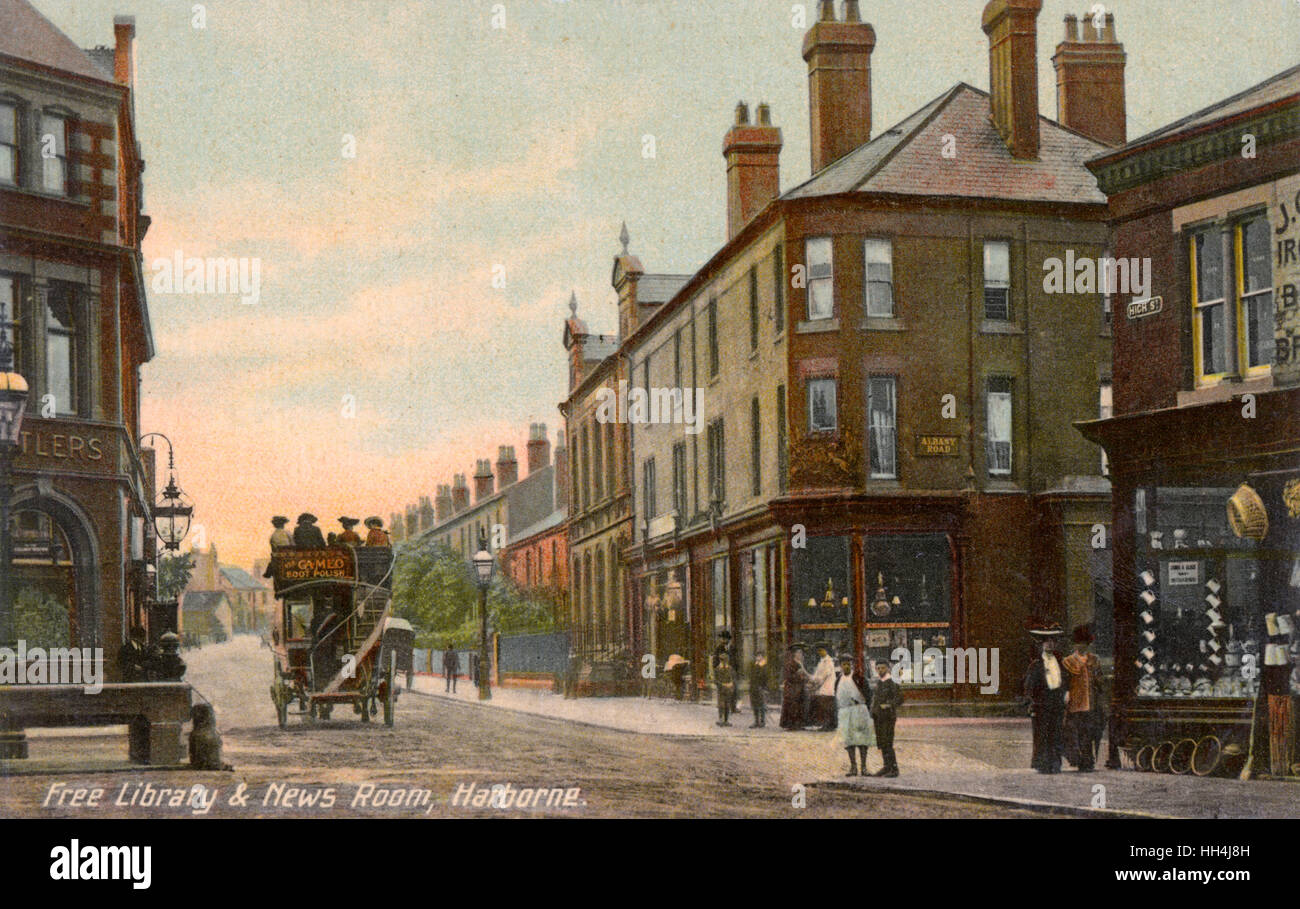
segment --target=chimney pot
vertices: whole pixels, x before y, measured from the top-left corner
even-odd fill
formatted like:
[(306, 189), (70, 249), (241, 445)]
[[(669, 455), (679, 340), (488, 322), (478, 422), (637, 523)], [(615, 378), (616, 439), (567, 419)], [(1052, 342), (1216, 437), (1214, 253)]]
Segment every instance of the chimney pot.
[(1085, 17), (1082, 23), (1083, 41), (1062, 41), (1052, 59), (1057, 74), (1057, 118), (1062, 124), (1099, 142), (1113, 147), (1123, 145), (1127, 136), (1125, 82), (1126, 55), (1122, 45), (1115, 40), (1115, 24), (1113, 15), (1107, 14), (1099, 33), (1091, 17)]
[(809, 77), (810, 145), (812, 170), (814, 174), (868, 141), (871, 134), (871, 56), (876, 40), (874, 30), (870, 24), (859, 21), (837, 22), (825, 13), (832, 7), (825, 3), (822, 19), (814, 24), (804, 37), (802, 55), (807, 64)]
[(549, 465), (551, 458), (550, 442), (547, 436), (546, 424), (542, 423), (532, 424), (527, 450), (528, 470), (530, 475), (536, 471)]
[(860, 22), (861, 18), (858, 0), (845, 0), (845, 22)]
[(1066, 14), (1064, 21), (1065, 29), (1064, 41), (1068, 42), (1076, 42), (1079, 40), (1078, 23), (1077, 17), (1072, 14)]
[(832, 22), (836, 21), (834, 11), (834, 4), (833, 0), (820, 0), (819, 21)]
[(737, 121), (724, 137), (723, 150), (727, 174), (727, 225), (729, 238), (736, 236), (752, 218), (779, 194), (779, 160), (783, 139), (780, 129), (771, 125), (770, 109), (764, 103), (758, 107), (759, 124), (749, 124), (748, 110), (743, 103), (737, 107)]
[(1013, 157), (1023, 159), (1038, 158), (1040, 143), (1038, 102), (1036, 21), (1042, 7), (1042, 0), (990, 0), (982, 14), (982, 27), (989, 39), (991, 104), (994, 123)]

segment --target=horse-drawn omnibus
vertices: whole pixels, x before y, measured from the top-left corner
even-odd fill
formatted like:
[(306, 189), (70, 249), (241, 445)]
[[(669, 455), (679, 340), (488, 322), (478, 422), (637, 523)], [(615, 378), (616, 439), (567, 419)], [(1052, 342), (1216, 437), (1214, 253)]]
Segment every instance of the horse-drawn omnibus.
[(272, 631), (274, 670), (270, 691), (280, 727), (285, 727), (290, 713), (301, 714), (306, 722), (329, 719), (336, 704), (349, 704), (362, 721), (370, 721), (383, 708), (384, 723), (392, 727), (398, 687), (393, 680), (402, 663), (403, 632), (410, 626), (390, 616), (394, 551), (388, 547), (333, 545), (322, 548), (283, 547), (273, 551), (271, 569), (276, 597), (280, 602), (279, 619)]

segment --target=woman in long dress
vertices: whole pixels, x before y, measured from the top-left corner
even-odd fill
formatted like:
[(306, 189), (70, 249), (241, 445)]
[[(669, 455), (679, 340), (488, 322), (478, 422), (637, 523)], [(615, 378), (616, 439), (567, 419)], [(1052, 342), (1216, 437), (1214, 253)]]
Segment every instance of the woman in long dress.
[[(876, 744), (872, 719), (869, 706), (869, 687), (861, 674), (855, 679), (850, 658), (844, 658), (841, 664), (841, 673), (836, 682), (835, 695), (837, 710), (838, 727), (842, 744), (849, 755), (850, 767), (847, 776), (867, 775), (867, 750)], [(860, 771), (858, 757), (862, 763)]]

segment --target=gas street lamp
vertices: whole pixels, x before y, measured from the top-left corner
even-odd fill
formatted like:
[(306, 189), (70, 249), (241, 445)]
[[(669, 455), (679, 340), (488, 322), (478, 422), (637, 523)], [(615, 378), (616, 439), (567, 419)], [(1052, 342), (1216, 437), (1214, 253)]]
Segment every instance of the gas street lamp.
[(164, 549), (178, 551), (190, 528), (194, 507), (190, 499), (177, 485), (174, 474), (174, 452), (170, 440), (162, 433), (148, 433), (139, 440), (142, 445), (146, 439), (156, 436), (168, 444), (168, 463), (169, 481), (152, 507), (153, 520), (157, 537), (163, 542)]
[(487, 618), (487, 595), (491, 582), (494, 565), (493, 555), (488, 551), (486, 535), (480, 532), (479, 550), (471, 559), (475, 572), (480, 594), (480, 630), (481, 634), (479, 664), (479, 700), (491, 700), (490, 684), (488, 676), (490, 663), (489, 658)]

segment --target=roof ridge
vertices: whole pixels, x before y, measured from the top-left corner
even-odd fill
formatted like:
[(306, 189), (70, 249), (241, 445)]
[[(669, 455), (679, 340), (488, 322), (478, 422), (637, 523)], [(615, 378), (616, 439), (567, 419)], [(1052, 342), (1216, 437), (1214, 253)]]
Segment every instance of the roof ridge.
[(865, 173), (861, 179), (855, 183), (849, 191), (856, 192), (896, 157), (901, 150), (905, 147), (947, 107), (963, 87), (970, 88), (965, 83), (959, 82), (935, 98), (923, 105), (896, 125), (884, 131), (881, 136), (888, 135), (890, 131), (899, 127), (908, 120), (921, 114), (929, 107), (933, 108), (928, 114), (919, 118), (917, 124), (899, 138), (892, 149), (885, 153), (877, 163)]
[(1175, 132), (1182, 126), (1206, 115), (1219, 108), (1225, 107), (1267, 86), (1290, 77), (1300, 71), (1300, 63), (1281, 71), (1230, 96), (1221, 99), (1157, 128), (1130, 141), (1120, 148), (1141, 144), (1163, 134)]

